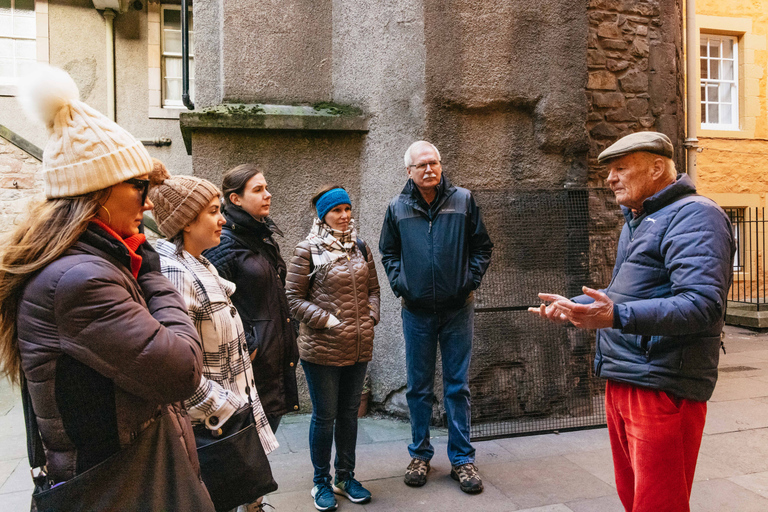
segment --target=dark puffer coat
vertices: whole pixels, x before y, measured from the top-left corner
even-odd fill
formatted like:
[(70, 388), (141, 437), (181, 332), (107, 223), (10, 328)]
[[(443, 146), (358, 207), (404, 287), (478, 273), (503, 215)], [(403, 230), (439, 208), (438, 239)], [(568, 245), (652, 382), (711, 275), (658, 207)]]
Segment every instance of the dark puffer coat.
[(227, 221), (222, 233), (220, 245), (204, 252), (205, 257), (215, 266), (221, 277), (235, 283), (237, 289), (231, 298), (242, 319), (250, 354), (256, 351), (253, 361), (253, 370), (257, 390), (266, 414), (272, 418), (298, 409), (298, 393), (295, 373), (299, 355), (294, 327), (285, 293), (286, 265), (280, 254), (278, 245), (273, 236), (273, 231), (280, 233), (272, 222), (259, 222), (238, 206), (227, 206), (224, 214)]
[[(664, 391), (677, 397), (700, 401), (708, 400), (715, 387), (727, 293), (731, 282), (735, 246), (729, 218), (713, 201), (695, 194), (695, 187), (686, 175), (678, 175), (677, 181), (644, 202), (645, 216), (634, 230), (630, 229), (631, 212), (623, 207), (627, 220), (620, 237), (612, 280), (605, 292), (615, 304), (614, 311), (615, 329), (600, 329), (597, 334), (595, 371), (598, 376)], [(589, 297), (581, 296), (574, 299), (579, 302), (590, 302)]]
[[(311, 280), (309, 276), (311, 256), (309, 241), (303, 240), (296, 248), (288, 269), (287, 286), (286, 291), (293, 316), (301, 322), (298, 341), (301, 359), (316, 364), (331, 366), (345, 366), (372, 360), (374, 326), (379, 320), (380, 290), (372, 254), (366, 244), (367, 260), (363, 256), (356, 244), (348, 258), (339, 258), (330, 265), (318, 268)], [(342, 324), (329, 328), (324, 328), (332, 313)]]
[[(184, 302), (171, 283), (158, 271), (147, 272), (134, 279), (130, 272), (130, 258), (124, 245), (92, 224), (82, 237), (62, 256), (30, 279), (23, 292), (18, 309), (17, 329), (23, 369), (46, 452), (49, 477), (58, 482), (67, 480), (104, 460), (131, 442), (163, 404), (181, 402), (195, 392), (202, 373), (202, 354), (196, 331), (187, 314)], [(199, 472), (194, 436), (189, 419), (181, 407), (166, 405), (175, 411), (180, 437), (184, 440), (194, 472)]]

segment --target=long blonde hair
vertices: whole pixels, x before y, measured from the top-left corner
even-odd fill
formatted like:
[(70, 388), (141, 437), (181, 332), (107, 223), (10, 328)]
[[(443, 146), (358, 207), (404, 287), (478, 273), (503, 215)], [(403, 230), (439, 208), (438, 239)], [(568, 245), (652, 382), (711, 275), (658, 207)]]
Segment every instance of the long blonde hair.
[(95, 217), (110, 188), (83, 195), (66, 198), (49, 199), (34, 206), (28, 218), (9, 235), (5, 237), (0, 255), (0, 375), (4, 375), (13, 383), (19, 383), (21, 362), (17, 334), (17, 310), (24, 287), (32, 275), (60, 257), (65, 251), (71, 247), (86, 230), (89, 222)]

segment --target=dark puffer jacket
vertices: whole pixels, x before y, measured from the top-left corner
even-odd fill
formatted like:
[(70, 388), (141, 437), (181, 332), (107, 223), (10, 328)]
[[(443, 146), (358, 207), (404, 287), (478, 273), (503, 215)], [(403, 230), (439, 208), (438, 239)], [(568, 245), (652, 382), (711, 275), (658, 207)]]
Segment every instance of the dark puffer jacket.
[(231, 298), (242, 319), (250, 354), (257, 351), (252, 363), (257, 390), (267, 416), (274, 417), (298, 410), (298, 392), (295, 373), (299, 355), (294, 327), (284, 289), (286, 272), (286, 265), (280, 254), (278, 245), (273, 236), (273, 231), (280, 233), (272, 222), (259, 222), (238, 206), (227, 206), (224, 214), (227, 221), (222, 233), (220, 245), (204, 252), (205, 257), (215, 266), (221, 277), (235, 283), (237, 289)]
[[(295, 318), (301, 321), (298, 341), (301, 359), (316, 364), (331, 366), (345, 366), (372, 360), (374, 327), (379, 321), (380, 288), (371, 251), (367, 248), (367, 261), (356, 244), (348, 258), (339, 258), (331, 264), (320, 267), (310, 280), (310, 243), (304, 239), (296, 248), (288, 269), (287, 286), (286, 291), (291, 309)], [(335, 327), (324, 328), (332, 313), (341, 323)]]
[[(23, 369), (46, 452), (49, 476), (55, 481), (65, 481), (99, 463), (129, 444), (156, 414), (161, 405), (182, 401), (195, 392), (202, 373), (202, 354), (196, 331), (187, 314), (184, 302), (173, 286), (159, 271), (145, 273), (134, 279), (130, 272), (130, 258), (124, 245), (92, 224), (82, 237), (60, 258), (31, 278), (23, 291), (18, 310), (17, 329)], [(176, 412), (180, 438), (184, 440), (195, 472), (199, 472), (194, 437), (189, 419), (181, 407), (166, 405)]]
[[(623, 208), (627, 220), (620, 237), (612, 280), (605, 292), (614, 302), (615, 328), (598, 330), (597, 337), (595, 372), (601, 377), (665, 391), (677, 397), (700, 401), (709, 400), (717, 379), (721, 331), (723, 326), (727, 293), (731, 283), (735, 246), (729, 218), (713, 201), (695, 194), (695, 188), (687, 175), (678, 175), (678, 180), (644, 202), (645, 216), (634, 230), (630, 230), (631, 211)], [(580, 302), (589, 302), (582, 296), (575, 299)]]

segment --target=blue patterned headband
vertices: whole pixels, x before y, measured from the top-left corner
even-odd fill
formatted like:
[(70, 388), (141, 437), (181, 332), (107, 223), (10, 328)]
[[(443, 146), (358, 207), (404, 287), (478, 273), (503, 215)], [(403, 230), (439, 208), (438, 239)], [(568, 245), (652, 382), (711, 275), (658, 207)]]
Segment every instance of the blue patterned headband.
[(351, 207), (351, 202), (348, 194), (343, 188), (334, 188), (322, 195), (316, 202), (316, 209), (319, 220), (323, 220), (326, 214), (335, 207), (341, 204), (349, 204)]

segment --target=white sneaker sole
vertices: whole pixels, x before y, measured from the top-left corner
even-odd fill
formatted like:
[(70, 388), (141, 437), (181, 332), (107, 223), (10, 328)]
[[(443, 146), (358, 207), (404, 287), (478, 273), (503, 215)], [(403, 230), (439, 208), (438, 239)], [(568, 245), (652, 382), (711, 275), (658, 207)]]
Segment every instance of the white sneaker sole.
[[(312, 498), (313, 498), (313, 503), (315, 507), (317, 510), (322, 512), (331, 511), (337, 510), (339, 504), (335, 504), (329, 507), (322, 507), (317, 504), (314, 500), (316, 493), (315, 488), (313, 487), (310, 493)], [(335, 492), (335, 487), (334, 489), (334, 494)]]
[(354, 498), (345, 491), (334, 484), (333, 487), (333, 493), (344, 496), (352, 502), (358, 504), (366, 503), (371, 500), (371, 496), (366, 497), (362, 498)]

